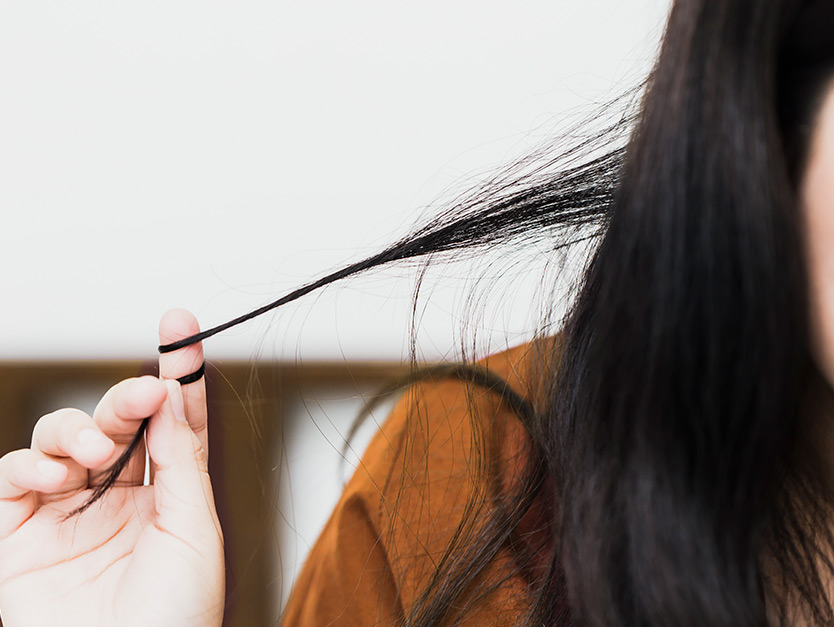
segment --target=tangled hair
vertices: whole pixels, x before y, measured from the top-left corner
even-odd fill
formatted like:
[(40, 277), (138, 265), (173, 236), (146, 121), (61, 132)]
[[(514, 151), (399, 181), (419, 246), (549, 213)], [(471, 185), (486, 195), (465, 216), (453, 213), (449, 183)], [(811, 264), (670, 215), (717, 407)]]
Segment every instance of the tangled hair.
[(808, 445), (808, 434), (821, 409), (811, 402), (826, 385), (810, 358), (809, 295), (798, 187), (806, 164), (815, 118), (834, 72), (834, 0), (677, 0), (671, 11), (659, 56), (636, 110), (591, 137), (521, 173), (498, 178), (381, 253), (333, 273), (247, 315), (160, 349), (168, 351), (192, 344), (342, 278), (391, 263), (494, 246), (547, 242), (551, 250), (591, 241), (589, 261), (542, 379), (542, 400), (514, 398), (511, 391), (462, 367), (450, 373), (507, 395), (531, 436), (531, 469), (512, 497), (479, 527), (465, 547), (451, 546), (405, 620), (406, 625), (457, 624), (484, 591), (471, 589), (478, 574), (509, 538), (534, 497), (551, 491), (555, 535), (549, 569), (530, 589), (528, 625), (753, 627), (768, 624), (834, 624), (826, 583), (834, 577), (831, 497)]

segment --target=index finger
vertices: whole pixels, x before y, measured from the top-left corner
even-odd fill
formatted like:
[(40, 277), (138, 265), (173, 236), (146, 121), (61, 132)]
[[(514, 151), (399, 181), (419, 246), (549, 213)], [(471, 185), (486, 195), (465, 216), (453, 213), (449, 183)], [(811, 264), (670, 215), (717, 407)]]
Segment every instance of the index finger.
[[(187, 420), (192, 430), (197, 436), (204, 450), (208, 452), (206, 393), (205, 380), (202, 376), (199, 380), (183, 385), (182, 392)], [(178, 379), (197, 371), (203, 366), (204, 358), (201, 342), (169, 353), (162, 353), (159, 358), (160, 374), (161, 379)], [(193, 314), (183, 309), (173, 309), (164, 314), (159, 325), (159, 334), (160, 344), (167, 344), (195, 334), (200, 331), (199, 325)]]
[[(124, 380), (108, 390), (98, 404), (92, 416), (99, 428), (117, 444), (109, 461), (100, 467), (91, 470), (91, 477), (104, 472), (124, 451), (136, 434), (143, 420), (156, 412), (167, 396), (167, 390), (158, 378), (148, 376)], [(145, 460), (145, 442), (141, 442), (121, 476), (120, 481), (132, 485), (141, 485), (144, 474)]]

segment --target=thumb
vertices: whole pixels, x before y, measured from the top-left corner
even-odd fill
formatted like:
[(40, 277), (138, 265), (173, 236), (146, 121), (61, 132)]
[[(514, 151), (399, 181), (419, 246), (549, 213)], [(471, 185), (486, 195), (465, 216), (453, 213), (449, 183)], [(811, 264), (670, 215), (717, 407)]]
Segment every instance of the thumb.
[(157, 522), (162, 529), (175, 533), (186, 532), (192, 535), (199, 524), (208, 522), (207, 515), (218, 529), (213, 496), (207, 465), (207, 455), (197, 436), (192, 431), (186, 419), (182, 394), (179, 383), (173, 380), (165, 380), (168, 395), (158, 412), (152, 417), (148, 425), (147, 446), (149, 455), (156, 467), (154, 482)]

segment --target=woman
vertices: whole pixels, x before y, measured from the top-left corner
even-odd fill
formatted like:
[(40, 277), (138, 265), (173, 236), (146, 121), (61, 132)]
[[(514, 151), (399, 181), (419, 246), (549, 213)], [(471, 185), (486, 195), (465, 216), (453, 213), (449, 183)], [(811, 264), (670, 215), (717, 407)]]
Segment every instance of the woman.
[[(380, 431), (311, 556), (287, 613), (287, 624), (801, 625), (834, 624), (832, 483), (834, 352), (834, 221), (834, 0), (677, 0), (628, 145), (546, 178), (528, 178), (523, 188), (505, 186), (340, 276), (397, 260), (531, 235), (578, 228), (577, 240), (591, 236), (594, 247), (578, 294), (560, 334), (415, 387)], [(0, 606), (6, 626), (53, 623), (218, 625), (222, 616), (222, 545), (205, 468), (204, 386), (200, 381), (182, 386), (144, 379), (119, 384), (104, 397), (93, 419), (74, 412), (44, 417), (35, 429), (32, 449), (9, 454), (0, 461)], [(152, 413), (147, 438), (154, 484), (138, 488), (142, 454), (121, 475), (122, 483), (74, 520), (65, 520), (136, 430), (139, 419)], [(193, 319), (176, 311), (162, 320), (163, 343), (190, 335), (162, 356), (162, 378), (174, 379), (195, 371), (202, 359)]]

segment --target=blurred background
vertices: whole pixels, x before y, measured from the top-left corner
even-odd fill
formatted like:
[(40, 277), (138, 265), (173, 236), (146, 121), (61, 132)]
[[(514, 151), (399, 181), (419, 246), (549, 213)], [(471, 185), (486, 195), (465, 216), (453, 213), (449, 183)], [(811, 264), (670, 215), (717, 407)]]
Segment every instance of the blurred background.
[[(152, 371), (158, 318), (170, 307), (187, 307), (208, 327), (252, 309), (330, 270), (379, 250), (480, 180), (547, 141), (555, 132), (641, 81), (652, 66), (669, 0), (520, 0), (511, 4), (468, 0), (309, 2), (264, 1), (30, 2), (0, 2), (0, 262), (4, 303), (0, 336), (0, 384), (7, 406), (0, 433), (2, 452), (27, 445), (31, 425), (40, 414), (70, 404), (91, 411), (101, 393), (121, 377)], [(399, 372), (408, 356), (415, 269), (397, 268), (348, 281), (206, 342), (212, 399), (213, 469), (229, 546), (229, 625), (275, 624), (295, 574), (375, 426), (371, 420), (343, 458), (344, 435), (367, 394)], [(416, 324), (417, 358), (431, 362), (458, 358), (464, 343), (482, 354), (522, 342), (532, 334), (537, 312), (530, 302), (539, 274), (521, 272), (487, 298), (467, 301), (473, 268), (447, 266), (428, 277)]]

